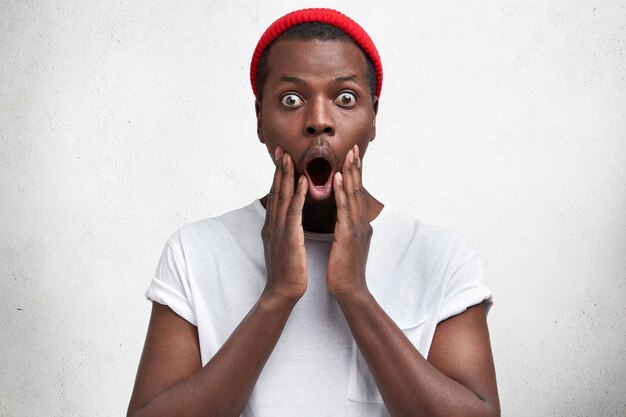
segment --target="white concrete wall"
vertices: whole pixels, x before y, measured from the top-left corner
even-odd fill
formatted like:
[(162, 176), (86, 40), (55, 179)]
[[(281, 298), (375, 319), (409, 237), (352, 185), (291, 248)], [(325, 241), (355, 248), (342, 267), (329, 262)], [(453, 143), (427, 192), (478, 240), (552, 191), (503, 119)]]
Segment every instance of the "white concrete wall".
[(366, 184), (385, 204), (410, 206), (423, 221), (451, 226), (467, 235), (479, 250), (495, 300), (490, 322), (504, 416), (625, 416), (626, 406), (626, 4), (622, 1), (379, 2), (374, 0), (295, 2), (58, 1), (0, 2), (0, 280), (0, 416), (107, 416), (124, 415), (143, 343), (150, 305), (143, 297), (166, 238), (180, 225), (244, 205), (268, 190), (273, 168), (256, 138), (252, 95), (248, 83), (248, 63), (257, 38), (273, 19), (292, 9), (315, 5), (333, 6), (352, 16), (370, 32), (380, 51), (386, 71), (376, 137), (366, 159)]

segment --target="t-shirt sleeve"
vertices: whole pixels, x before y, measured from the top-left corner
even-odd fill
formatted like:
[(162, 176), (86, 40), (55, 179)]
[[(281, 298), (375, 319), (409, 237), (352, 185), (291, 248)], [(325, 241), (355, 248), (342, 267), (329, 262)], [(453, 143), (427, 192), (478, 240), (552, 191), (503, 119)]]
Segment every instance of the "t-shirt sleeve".
[(150, 285), (145, 294), (147, 299), (167, 306), (180, 316), (192, 324), (197, 326), (195, 313), (190, 298), (190, 285), (186, 266), (181, 255), (177, 253), (171, 241), (168, 241), (159, 260), (155, 273)]
[(488, 311), (492, 304), (492, 294), (487, 285), (483, 277), (483, 273), (481, 263), (479, 257), (474, 253), (470, 258), (461, 264), (451, 276), (447, 286), (443, 303), (439, 317), (439, 322), (463, 312), (468, 308), (486, 301)]

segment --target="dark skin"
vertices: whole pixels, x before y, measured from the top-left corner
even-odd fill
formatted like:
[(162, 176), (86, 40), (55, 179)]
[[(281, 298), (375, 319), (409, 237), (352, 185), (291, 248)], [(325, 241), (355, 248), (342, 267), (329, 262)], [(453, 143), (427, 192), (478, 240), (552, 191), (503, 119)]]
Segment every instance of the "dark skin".
[[(365, 58), (356, 45), (340, 41), (320, 41), (280, 40), (274, 44), (268, 62), (268, 77), (263, 90), (263, 101), (256, 105), (259, 137), (266, 146), (276, 166), (271, 192), (261, 200), (266, 208), (266, 218), (262, 233), (267, 273), (267, 284), (258, 301), (215, 356), (202, 368), (196, 328), (164, 306), (155, 303), (129, 409), (128, 416), (239, 416), (264, 365), (279, 338), (292, 309), (307, 289), (307, 279), (304, 231), (335, 232), (327, 269), (327, 288), (334, 296), (372, 373), (389, 413), (394, 416), (500, 416), (499, 404), (484, 305), (478, 305), (438, 324), (428, 359), (424, 358), (378, 304), (367, 288), (365, 270), (372, 231), (370, 223), (382, 210), (382, 205), (364, 189), (362, 182), (362, 159), (370, 141), (374, 138), (377, 100), (372, 101), (367, 81)], [(333, 161), (332, 189), (320, 187), (312, 191), (305, 163), (317, 146)]]

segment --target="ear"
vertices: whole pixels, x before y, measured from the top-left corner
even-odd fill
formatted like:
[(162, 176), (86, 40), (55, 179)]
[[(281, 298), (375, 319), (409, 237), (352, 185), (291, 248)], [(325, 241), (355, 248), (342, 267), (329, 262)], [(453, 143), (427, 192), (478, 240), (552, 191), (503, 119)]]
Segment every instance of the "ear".
[(375, 95), (373, 99), (372, 109), (373, 113), (372, 116), (372, 136), (370, 140), (371, 141), (375, 140), (376, 134), (376, 119), (378, 110), (379, 98)]
[(257, 119), (257, 136), (261, 143), (265, 143), (262, 133), (262, 125), (261, 108), (261, 104), (258, 98), (256, 99), (255, 100), (255, 111)]

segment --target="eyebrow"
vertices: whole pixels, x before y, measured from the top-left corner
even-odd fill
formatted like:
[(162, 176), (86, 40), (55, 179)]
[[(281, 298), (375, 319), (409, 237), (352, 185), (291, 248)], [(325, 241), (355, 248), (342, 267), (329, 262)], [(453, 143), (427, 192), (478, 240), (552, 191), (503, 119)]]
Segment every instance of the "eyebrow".
[(302, 79), (294, 76), (282, 75), (279, 80), (292, 83), (301, 84), (303, 85), (307, 83)]
[[(335, 84), (343, 82), (353, 82), (360, 85), (358, 78), (354, 75), (344, 75), (342, 76), (338, 76), (331, 81)], [(307, 85), (306, 81), (298, 77), (294, 76), (286, 75), (280, 77), (281, 81), (293, 83), (303, 85)]]
[(358, 78), (354, 75), (346, 75), (344, 76), (340, 76), (333, 79), (333, 83), (338, 83), (350, 81), (356, 83), (356, 84), (360, 84)]

